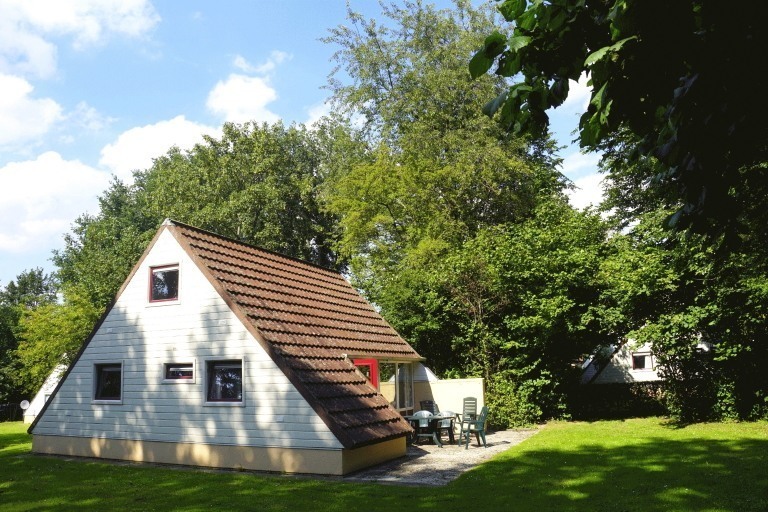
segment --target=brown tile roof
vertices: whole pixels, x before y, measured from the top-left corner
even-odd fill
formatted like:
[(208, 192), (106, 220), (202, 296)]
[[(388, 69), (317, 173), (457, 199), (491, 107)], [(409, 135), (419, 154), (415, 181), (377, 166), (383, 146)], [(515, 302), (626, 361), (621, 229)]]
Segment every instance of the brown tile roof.
[(404, 361), (415, 361), (421, 358), (350, 284), (337, 272), (239, 242), (174, 221), (166, 221), (165, 225), (191, 256), (218, 291), (344, 446), (350, 448), (401, 436), (410, 431), (410, 426), (352, 365), (350, 357), (373, 357)]

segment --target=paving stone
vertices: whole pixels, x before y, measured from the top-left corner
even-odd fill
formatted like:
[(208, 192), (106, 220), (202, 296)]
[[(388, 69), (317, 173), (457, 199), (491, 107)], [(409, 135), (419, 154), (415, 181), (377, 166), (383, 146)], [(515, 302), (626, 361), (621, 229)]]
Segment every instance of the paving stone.
[(343, 477), (344, 481), (370, 482), (417, 486), (440, 486), (445, 485), (457, 478), (463, 473), (498, 454), (522, 442), (538, 432), (538, 429), (517, 429), (486, 433), (487, 447), (478, 447), (474, 437), (467, 450), (464, 446), (444, 444), (442, 448), (430, 443), (415, 444), (408, 447), (406, 456)]

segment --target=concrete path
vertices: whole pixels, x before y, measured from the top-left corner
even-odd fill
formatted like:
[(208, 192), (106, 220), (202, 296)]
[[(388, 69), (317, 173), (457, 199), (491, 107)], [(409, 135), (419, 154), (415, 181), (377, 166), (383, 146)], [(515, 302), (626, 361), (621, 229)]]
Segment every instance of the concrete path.
[(387, 483), (399, 485), (430, 486), (440, 486), (445, 485), (470, 469), (532, 436), (537, 433), (537, 429), (499, 431), (487, 434), (487, 447), (478, 447), (473, 437), (468, 449), (454, 445), (445, 444), (442, 448), (432, 444), (409, 445), (407, 456), (354, 473), (342, 478), (346, 481)]

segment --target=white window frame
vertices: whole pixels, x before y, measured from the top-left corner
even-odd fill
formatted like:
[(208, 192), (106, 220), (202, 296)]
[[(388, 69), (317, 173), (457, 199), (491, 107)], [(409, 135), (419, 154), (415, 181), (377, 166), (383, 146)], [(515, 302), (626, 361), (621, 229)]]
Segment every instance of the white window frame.
[[(632, 369), (634, 371), (653, 371), (655, 366), (655, 362), (654, 357), (652, 352), (632, 352), (630, 355), (631, 359)], [(641, 357), (641, 356), (646, 358), (646, 362), (648, 362), (649, 366), (641, 368), (637, 368), (635, 365), (635, 357)]]
[[(92, 391), (92, 403), (96, 404), (115, 405), (119, 405), (123, 404), (125, 392), (125, 364), (124, 360), (106, 360), (102, 361), (93, 361), (93, 371), (92, 375), (93, 380)], [(120, 399), (111, 399), (97, 398), (97, 394), (98, 390), (100, 369), (106, 366), (113, 366), (116, 365), (120, 365)]]
[[(246, 358), (243, 356), (237, 356), (229, 357), (223, 356), (221, 357), (213, 357), (205, 359), (203, 365), (204, 369), (203, 384), (203, 405), (207, 407), (245, 407), (246, 399), (246, 387), (247, 381), (246, 374)], [(241, 366), (241, 399), (238, 401), (209, 401), (208, 397), (209, 393), (210, 378), (209, 365), (219, 362), (230, 362), (232, 361), (239, 361)]]
[[(162, 363), (161, 368), (161, 380), (163, 384), (196, 384), (198, 373), (196, 359), (177, 358), (173, 361)], [(169, 366), (186, 366), (191, 364), (192, 370), (192, 377), (188, 379), (184, 378), (166, 378), (167, 372)]]

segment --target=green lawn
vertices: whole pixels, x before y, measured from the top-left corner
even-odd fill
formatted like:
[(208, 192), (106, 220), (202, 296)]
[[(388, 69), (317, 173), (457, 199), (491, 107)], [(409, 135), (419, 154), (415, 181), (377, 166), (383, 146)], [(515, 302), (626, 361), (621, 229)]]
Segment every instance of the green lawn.
[(211, 472), (125, 464), (109, 464), (30, 455), (30, 439), (21, 423), (0, 423), (0, 510), (7, 512), (21, 510), (190, 510), (276, 510), (447, 511), (456, 510), (503, 511), (768, 511), (768, 423), (701, 424), (679, 428), (659, 419), (639, 419), (635, 420), (587, 423), (551, 423), (535, 436), (468, 473), (444, 488), (420, 488), (338, 482), (332, 479), (299, 478), (231, 472)]

